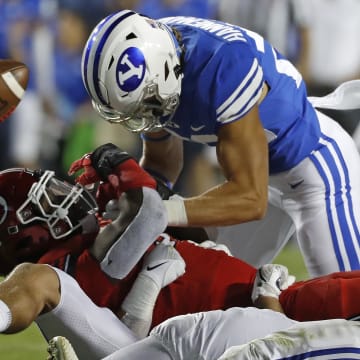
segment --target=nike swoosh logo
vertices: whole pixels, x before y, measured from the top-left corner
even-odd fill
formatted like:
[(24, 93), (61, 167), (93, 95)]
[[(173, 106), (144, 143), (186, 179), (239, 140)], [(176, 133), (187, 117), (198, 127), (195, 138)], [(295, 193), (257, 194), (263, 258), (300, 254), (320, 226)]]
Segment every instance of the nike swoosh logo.
[(167, 263), (167, 261), (160, 263), (153, 266), (147, 266), (147, 270), (150, 271), (155, 269)]
[(196, 127), (192, 126), (190, 127), (192, 131), (196, 132), (199, 131), (205, 127), (205, 125), (203, 125)]
[(295, 189), (296, 188), (304, 182), (304, 179), (301, 180), (293, 184), (289, 184), (291, 188), (291, 189)]

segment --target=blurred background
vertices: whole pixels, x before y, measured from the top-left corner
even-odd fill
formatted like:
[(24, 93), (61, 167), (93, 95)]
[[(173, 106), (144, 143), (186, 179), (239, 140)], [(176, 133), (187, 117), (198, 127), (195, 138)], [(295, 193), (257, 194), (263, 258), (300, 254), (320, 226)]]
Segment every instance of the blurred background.
[[(80, 67), (82, 50), (93, 27), (109, 13), (125, 9), (132, 9), (155, 18), (177, 15), (186, 15), (223, 20), (260, 33), (297, 66), (307, 83), (309, 95), (318, 96), (327, 94), (344, 81), (360, 78), (360, 0), (209, 0), (0, 0), (0, 57), (23, 61), (30, 69), (30, 83), (23, 99), (11, 118), (0, 124), (0, 169), (11, 167), (45, 168), (54, 170), (65, 178), (69, 163), (104, 142), (113, 142), (137, 158), (141, 156), (141, 144), (137, 136), (123, 130), (121, 126), (112, 125), (100, 119), (93, 110), (82, 82)], [(213, 149), (197, 144), (185, 143), (185, 166), (175, 190), (187, 196), (200, 193), (222, 180)], [(10, 336), (0, 335), (0, 358), (10, 360), (27, 358), (28, 360), (45, 358), (45, 344), (36, 328), (32, 327), (23, 333)], [(307, 274), (295, 243), (291, 242), (278, 257), (277, 261), (286, 265), (300, 279), (305, 279)], [(344, 112), (334, 110), (330, 113), (354, 138), (360, 150), (359, 110)]]

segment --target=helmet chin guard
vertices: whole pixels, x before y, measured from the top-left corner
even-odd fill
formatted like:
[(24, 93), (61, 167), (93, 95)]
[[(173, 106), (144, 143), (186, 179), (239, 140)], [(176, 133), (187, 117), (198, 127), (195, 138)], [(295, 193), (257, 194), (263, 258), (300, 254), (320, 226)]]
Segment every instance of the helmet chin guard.
[(181, 68), (181, 49), (171, 29), (164, 24), (131, 11), (125, 10), (109, 16), (99, 23), (90, 36), (83, 52), (82, 63), (82, 75), (85, 86), (92, 100), (94, 107), (103, 118), (112, 123), (119, 123), (132, 132), (142, 132), (155, 131), (164, 127), (171, 118), (178, 107), (181, 90), (182, 73)]

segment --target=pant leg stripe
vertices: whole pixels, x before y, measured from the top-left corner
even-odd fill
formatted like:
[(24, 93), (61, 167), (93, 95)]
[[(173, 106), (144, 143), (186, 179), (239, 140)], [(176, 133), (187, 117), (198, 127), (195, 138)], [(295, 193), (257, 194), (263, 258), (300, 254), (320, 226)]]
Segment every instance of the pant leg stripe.
[[(323, 166), (323, 173), (319, 172), (325, 183), (324, 175), (330, 183), (329, 191), (326, 195), (327, 203), (330, 207), (326, 209), (332, 213), (331, 217), (334, 224), (335, 228), (339, 227), (341, 232), (337, 232), (337, 237), (333, 239), (334, 249), (338, 248), (344, 265), (346, 270), (359, 268), (358, 240), (359, 236), (359, 230), (356, 223), (350, 193), (351, 188), (349, 178), (349, 172), (343, 157), (335, 140), (323, 135), (321, 142), (327, 146), (323, 147), (317, 152), (313, 154), (319, 162), (318, 171), (320, 166)], [(337, 246), (335, 248), (335, 242), (337, 242)], [(328, 198), (329, 194), (333, 196)], [(324, 161), (324, 165), (320, 164)]]
[(340, 271), (344, 271), (345, 268), (341, 253), (339, 246), (339, 241), (338, 241), (340, 230), (336, 228), (335, 222), (333, 218), (333, 213), (331, 210), (330, 196), (331, 190), (331, 186), (324, 168), (326, 164), (321, 164), (324, 163), (323, 159), (318, 159), (319, 155), (315, 155), (314, 152), (310, 157), (310, 158), (314, 164), (320, 175), (324, 183), (325, 187), (325, 195), (326, 209), (328, 220), (329, 227), (332, 239), (333, 246), (338, 263)]

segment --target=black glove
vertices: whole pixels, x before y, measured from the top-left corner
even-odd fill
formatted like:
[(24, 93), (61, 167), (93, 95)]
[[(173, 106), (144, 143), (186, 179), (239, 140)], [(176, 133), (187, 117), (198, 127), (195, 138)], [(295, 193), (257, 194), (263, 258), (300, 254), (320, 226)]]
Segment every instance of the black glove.
[(92, 166), (96, 171), (102, 180), (106, 181), (108, 177), (117, 166), (122, 163), (130, 159), (134, 159), (127, 152), (122, 150), (115, 145), (111, 143), (107, 143), (98, 147), (98, 148), (91, 153), (90, 157)]

